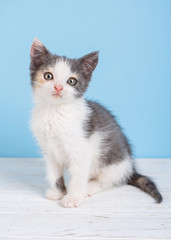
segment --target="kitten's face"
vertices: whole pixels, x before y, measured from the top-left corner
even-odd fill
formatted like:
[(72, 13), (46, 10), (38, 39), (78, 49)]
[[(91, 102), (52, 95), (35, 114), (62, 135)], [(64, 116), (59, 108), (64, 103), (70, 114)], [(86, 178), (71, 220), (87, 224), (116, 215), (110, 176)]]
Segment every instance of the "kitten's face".
[(55, 102), (59, 103), (71, 101), (77, 98), (81, 97), (86, 90), (89, 82), (91, 78), (93, 72), (98, 62), (98, 52), (94, 52), (87, 55), (79, 59), (70, 59), (65, 57), (61, 57), (56, 55), (52, 55), (38, 39), (35, 39), (31, 47), (31, 65), (30, 63), (31, 77), (32, 85), (35, 93), (48, 100), (55, 103)]

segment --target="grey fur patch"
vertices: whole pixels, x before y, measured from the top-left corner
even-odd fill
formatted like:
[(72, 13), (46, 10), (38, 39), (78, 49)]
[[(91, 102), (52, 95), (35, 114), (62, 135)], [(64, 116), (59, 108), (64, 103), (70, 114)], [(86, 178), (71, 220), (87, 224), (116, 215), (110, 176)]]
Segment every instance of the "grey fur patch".
[(77, 59), (67, 59), (72, 71), (77, 73), (78, 77), (78, 81), (76, 85), (73, 87), (76, 89), (76, 93), (75, 97), (79, 98), (80, 97), (83, 95), (87, 88), (92, 76), (92, 72), (93, 72), (98, 62), (98, 56), (99, 52), (97, 51), (86, 55), (81, 58)]
[(80, 68), (80, 61), (75, 59), (71, 59), (73, 60), (70, 60), (70, 64), (71, 68), (72, 71), (77, 73), (78, 77), (78, 81), (76, 85), (72, 87), (74, 87), (76, 91), (75, 97), (78, 98), (82, 96), (86, 90), (88, 86), (89, 80), (90, 82), (91, 77), (87, 76), (88, 77), (83, 76), (83, 75)]
[(95, 102), (91, 101), (87, 101), (87, 104), (91, 111), (90, 117), (89, 117), (88, 121), (86, 121), (84, 126), (85, 132), (87, 137), (89, 137), (95, 132), (100, 132), (105, 136), (102, 145), (100, 149), (105, 149), (104, 154), (103, 151), (99, 160), (101, 165), (104, 166), (123, 161), (126, 157), (131, 157), (132, 153), (131, 151), (131, 147), (126, 137), (122, 131), (120, 125), (116, 122), (115, 118), (109, 111), (99, 104)]
[(56, 185), (57, 189), (61, 192), (66, 192), (66, 188), (64, 182), (64, 178), (62, 177), (60, 178), (56, 181)]
[(32, 86), (34, 86), (35, 77), (37, 72), (41, 69), (45, 69), (49, 66), (54, 66), (56, 62), (59, 57), (60, 56), (54, 55), (53, 55), (48, 51), (46, 52), (44, 52), (31, 59), (30, 67), (30, 71), (31, 81)]

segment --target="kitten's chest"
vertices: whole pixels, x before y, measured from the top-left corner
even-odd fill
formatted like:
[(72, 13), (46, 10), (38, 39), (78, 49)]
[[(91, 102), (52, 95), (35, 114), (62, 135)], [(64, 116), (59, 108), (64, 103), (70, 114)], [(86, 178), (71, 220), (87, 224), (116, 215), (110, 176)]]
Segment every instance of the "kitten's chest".
[(79, 106), (70, 105), (68, 106), (61, 107), (59, 108), (51, 107), (43, 109), (35, 109), (33, 114), (32, 125), (33, 131), (38, 139), (39, 140), (43, 138), (44, 141), (57, 141), (61, 143), (65, 143), (70, 140), (74, 140), (74, 138), (77, 138), (83, 134), (83, 129), (84, 119), (86, 118), (86, 114), (83, 108), (81, 110)]

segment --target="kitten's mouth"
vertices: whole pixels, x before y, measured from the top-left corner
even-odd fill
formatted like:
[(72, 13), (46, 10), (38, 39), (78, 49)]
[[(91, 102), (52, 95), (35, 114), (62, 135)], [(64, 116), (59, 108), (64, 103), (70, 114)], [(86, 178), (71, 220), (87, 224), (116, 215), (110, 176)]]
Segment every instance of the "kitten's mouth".
[(52, 94), (53, 96), (62, 98), (62, 96), (57, 92), (56, 92)]

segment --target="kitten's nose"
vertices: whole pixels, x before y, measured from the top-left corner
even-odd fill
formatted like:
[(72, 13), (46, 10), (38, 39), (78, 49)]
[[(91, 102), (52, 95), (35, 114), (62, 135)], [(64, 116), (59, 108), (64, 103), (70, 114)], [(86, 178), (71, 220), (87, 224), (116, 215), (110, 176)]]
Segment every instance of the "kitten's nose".
[(60, 85), (55, 85), (54, 87), (57, 92), (59, 92), (63, 90), (63, 87)]

